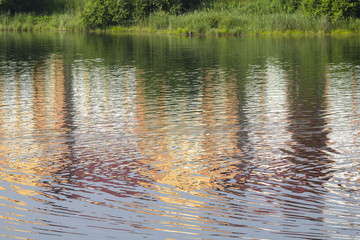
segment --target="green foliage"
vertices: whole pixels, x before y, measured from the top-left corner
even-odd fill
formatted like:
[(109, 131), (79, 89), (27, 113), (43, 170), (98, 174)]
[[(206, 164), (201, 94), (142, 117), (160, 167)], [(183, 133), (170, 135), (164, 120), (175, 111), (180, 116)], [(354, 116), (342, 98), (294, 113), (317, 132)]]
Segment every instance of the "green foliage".
[(353, 17), (360, 17), (360, 0), (303, 0), (303, 3), (305, 11), (313, 15), (318, 16), (327, 16), (331, 19), (336, 20)]
[(147, 17), (150, 13), (161, 10), (162, 11), (175, 14), (180, 12), (183, 10), (191, 8), (202, 1), (196, 0), (88, 0), (84, 10), (81, 16), (84, 25), (89, 28), (102, 27), (110, 25), (121, 24), (128, 22), (130, 20)]
[(301, 4), (301, 0), (265, 0), (267, 1), (261, 0), (256, 0), (258, 1), (253, 1), (243, 5), (241, 8), (242, 8), (243, 12), (260, 15), (266, 14), (285, 13), (292, 13), (296, 11), (299, 7)]
[(301, 5), (302, 4), (302, 0), (280, 0), (281, 4), (285, 7), (283, 8), (286, 12), (290, 13), (290, 12), (292, 13), (298, 10), (298, 9)]
[(6, 12), (10, 12), (13, 14), (23, 12), (48, 13), (63, 12), (65, 8), (70, 8), (74, 9), (80, 5), (87, 0), (0, 0), (0, 11)]
[(115, 1), (111, 0), (89, 0), (86, 4), (83, 12), (81, 16), (82, 21), (84, 25), (90, 28), (100, 27), (110, 25), (117, 24), (125, 21), (129, 19), (132, 8), (131, 0), (119, 0)]

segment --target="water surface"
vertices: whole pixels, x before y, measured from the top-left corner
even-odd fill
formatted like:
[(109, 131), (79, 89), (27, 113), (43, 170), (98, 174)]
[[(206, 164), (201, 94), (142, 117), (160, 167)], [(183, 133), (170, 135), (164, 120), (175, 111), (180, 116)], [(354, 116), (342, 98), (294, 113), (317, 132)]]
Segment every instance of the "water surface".
[(357, 239), (360, 231), (360, 39), (356, 36), (342, 37), (292, 37), (190, 38), (177, 36), (22, 33), (0, 33), (0, 237), (4, 239), (139, 239)]

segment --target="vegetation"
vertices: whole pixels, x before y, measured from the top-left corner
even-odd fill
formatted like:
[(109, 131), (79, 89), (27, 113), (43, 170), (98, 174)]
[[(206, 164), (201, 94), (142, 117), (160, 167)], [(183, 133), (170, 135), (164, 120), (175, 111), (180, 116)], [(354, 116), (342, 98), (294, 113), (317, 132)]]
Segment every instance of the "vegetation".
[(313, 15), (319, 16), (324, 15), (336, 20), (337, 19), (342, 19), (352, 17), (360, 17), (360, 0), (320, 0), (322, 1), (316, 0), (303, 0), (303, 4), (305, 11)]
[(21, 12), (28, 12), (45, 13), (62, 12), (66, 9), (75, 8), (80, 6), (87, 0), (0, 0), (0, 11), (10, 12), (13, 14)]
[(360, 33), (360, 0), (354, 0), (31, 0), (0, 0), (0, 30), (19, 30), (23, 31), (44, 30), (89, 31), (133, 31), (162, 32), (176, 34), (271, 34), (275, 33), (290, 34)]
[(188, 9), (195, 6), (200, 1), (190, 0), (118, 0), (89, 0), (85, 6), (85, 8), (81, 15), (83, 24), (89, 28), (100, 27), (117, 24), (123, 24), (129, 21), (134, 19), (143, 18), (147, 16), (151, 13), (157, 11), (164, 11), (170, 13), (176, 14), (183, 10)]

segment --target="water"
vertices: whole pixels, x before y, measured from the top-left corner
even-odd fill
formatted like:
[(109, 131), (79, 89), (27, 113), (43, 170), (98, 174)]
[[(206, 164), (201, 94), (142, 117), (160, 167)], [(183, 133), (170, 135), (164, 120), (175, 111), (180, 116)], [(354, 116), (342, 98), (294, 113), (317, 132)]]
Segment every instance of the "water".
[(360, 40), (359, 36), (339, 37), (289, 37), (191, 38), (175, 36), (21, 33), (0, 33), (0, 239), (195, 239), (360, 239), (360, 79)]

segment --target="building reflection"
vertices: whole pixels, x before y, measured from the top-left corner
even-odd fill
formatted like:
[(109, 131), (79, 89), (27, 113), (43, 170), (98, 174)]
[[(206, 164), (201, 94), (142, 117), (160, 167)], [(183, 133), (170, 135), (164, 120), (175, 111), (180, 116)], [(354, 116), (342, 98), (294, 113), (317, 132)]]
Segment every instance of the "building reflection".
[[(149, 111), (145, 108), (143, 94), (138, 94), (137, 103), (139, 107), (137, 113), (138, 130), (143, 133), (139, 146), (143, 155), (151, 157), (142, 160), (143, 167), (139, 170), (140, 174), (145, 176), (153, 181), (160, 192), (166, 193), (175, 196), (177, 191), (199, 195), (201, 190), (214, 188), (214, 179), (219, 180), (221, 170), (225, 161), (229, 161), (227, 157), (239, 154), (236, 144), (236, 134), (234, 130), (236, 119), (236, 104), (232, 90), (227, 91), (226, 87), (231, 88), (221, 75), (221, 71), (214, 69), (204, 71), (201, 86), (196, 86), (198, 95), (192, 97), (190, 103), (189, 96), (183, 95), (175, 105), (167, 100), (176, 97), (171, 95), (170, 91), (156, 100), (156, 109)], [(140, 93), (144, 91), (141, 83), (142, 75), (139, 71), (137, 79), (141, 81), (136, 92)], [(166, 201), (179, 201), (179, 198), (166, 196)], [(180, 200), (186, 202), (186, 198)], [(222, 108), (217, 107), (224, 104)]]
[[(78, 188), (92, 188), (96, 183), (129, 184), (134, 188), (138, 184), (162, 186), (170, 186), (172, 192), (181, 191), (199, 194), (201, 189), (220, 189), (226, 191), (233, 189), (245, 189), (247, 178), (263, 178), (259, 175), (253, 176), (253, 170), (260, 171), (271, 170), (272, 177), (290, 172), (295, 178), (301, 168), (298, 164), (305, 164), (304, 159), (319, 162), (323, 157), (326, 162), (327, 141), (326, 123), (323, 116), (326, 112), (325, 104), (323, 97), (326, 84), (316, 83), (322, 89), (307, 89), (308, 83), (293, 76), (290, 81), (276, 60), (269, 59), (264, 66), (253, 65), (249, 71), (238, 76), (222, 72), (221, 69), (208, 69), (199, 74), (201, 84), (195, 86), (194, 94), (190, 99), (188, 93), (171, 92), (164, 75), (158, 77), (158, 95), (152, 99), (141, 69), (129, 67), (117, 71), (104, 64), (101, 59), (79, 61), (72, 64), (71, 85), (72, 96), (67, 96), (64, 56), (54, 56), (46, 63), (34, 68), (32, 72), (32, 86), (25, 95), (33, 96), (28, 107), (33, 116), (26, 127), (5, 126), (4, 133), (11, 129), (20, 129), (13, 136), (24, 134), (27, 130), (32, 137), (32, 151), (39, 153), (32, 162), (42, 165), (35, 168), (45, 174), (52, 172), (54, 178), (70, 181)], [(24, 108), (19, 101), (22, 82), (15, 81), (12, 100), (17, 108)], [(13, 156), (17, 152), (22, 156), (31, 156), (30, 150), (22, 147), (18, 150), (10, 150)], [(18, 110), (19, 114), (7, 113), (8, 109), (3, 111), (2, 115), (21, 116), (24, 110)], [(71, 130), (67, 125), (69, 118), (69, 103), (72, 107)], [(104, 188), (100, 190), (116, 196), (116, 191)], [(128, 176), (135, 168), (140, 178)], [(25, 119), (18, 119), (12, 124), (21, 124)], [(49, 153), (53, 156), (50, 165), (47, 157)], [(320, 167), (314, 167), (320, 172), (325, 171)], [(321, 92), (314, 100), (312, 95)], [(48, 186), (51, 191), (57, 187)], [(312, 173), (305, 172), (306, 178)], [(132, 161), (140, 157), (141, 161)], [(135, 194), (130, 192), (124, 195)], [(309, 138), (310, 131), (313, 135)], [(122, 180), (118, 181), (120, 175)], [(149, 179), (144, 181), (138, 179)]]
[(166, 230), (171, 227), (202, 230), (206, 222), (210, 224), (218, 221), (214, 219), (208, 219), (203, 216), (203, 211), (222, 211), (204, 200), (211, 196), (211, 191), (222, 188), (221, 183), (234, 178), (237, 173), (237, 167), (238, 157), (242, 155), (237, 146), (237, 93), (232, 89), (236, 87), (236, 77), (226, 81), (224, 74), (220, 69), (209, 69), (196, 73), (201, 80), (199, 85), (194, 85), (191, 94), (175, 89), (167, 91), (172, 86), (166, 86), (165, 76), (157, 81), (164, 83), (161, 90), (162, 94), (150, 100), (151, 94), (147, 91), (147, 73), (137, 69), (136, 73), (137, 85), (136, 114), (137, 132), (141, 133), (138, 145), (142, 155), (147, 157), (140, 160), (136, 172), (149, 182), (139, 182), (142, 186), (156, 191), (152, 197), (164, 204), (164, 209), (169, 208), (163, 215), (172, 219), (167, 222), (160, 222)]
[[(315, 73), (307, 74), (303, 76), (299, 75), (295, 75), (291, 76), (292, 80), (288, 86), (289, 124), (288, 129), (292, 134), (293, 143), (290, 145), (291, 151), (284, 151), (289, 154), (289, 160), (295, 164), (292, 170), (296, 175), (292, 181), (298, 181), (306, 185), (310, 185), (308, 190), (312, 191), (318, 187), (323, 188), (322, 183), (329, 177), (332, 160), (330, 154), (335, 151), (329, 145), (329, 131), (327, 119), (329, 112), (327, 99), (329, 83), (325, 76), (325, 69), (321, 70), (322, 66), (318, 66)], [(321, 192), (321, 189), (317, 189), (316, 192)], [(302, 176), (302, 178), (296, 177), (297, 176)]]
[[(29, 84), (18, 79), (22, 77), (20, 75), (20, 71), (16, 65), (13, 67), (13, 74), (10, 79), (3, 79), (2, 84), (2, 94), (6, 93), (6, 98), (3, 98), (1, 104), (2, 108), (1, 115), (2, 119), (1, 132), (3, 133), (4, 139), (2, 142), (2, 146), (3, 152), (1, 178), (9, 184), (8, 187), (21, 194), (28, 195), (33, 195), (37, 193), (33, 189), (33, 188), (41, 177), (37, 175), (37, 159), (30, 159), (29, 162), (26, 156), (37, 150), (30, 148), (20, 140), (16, 140), (31, 133), (34, 129), (33, 123), (27, 121), (28, 116), (24, 115), (23, 112), (31, 110), (31, 106), (28, 105), (21, 99), (25, 96), (32, 95), (31, 88), (22, 85)], [(32, 103), (30, 100), (28, 103)]]
[[(334, 117), (329, 119), (329, 125), (331, 129), (329, 136), (331, 144), (334, 148), (339, 149), (340, 154), (334, 158), (334, 163), (332, 167), (333, 173), (330, 179), (324, 183), (326, 190), (331, 194), (338, 197), (330, 197), (326, 203), (325, 210), (326, 216), (323, 220), (331, 225), (340, 226), (350, 226), (352, 233), (358, 226), (357, 221), (359, 218), (359, 214), (353, 211), (352, 205), (360, 200), (359, 191), (360, 176), (359, 173), (360, 168), (359, 159), (360, 145), (359, 147), (360, 124), (359, 120), (360, 110), (359, 66), (354, 66), (350, 64), (340, 64), (338, 65), (329, 65), (326, 76), (329, 82), (329, 107), (334, 113), (341, 109), (342, 114), (338, 114)], [(334, 208), (334, 205), (339, 207)]]
[(63, 169), (67, 169), (72, 163), (71, 160), (72, 156), (71, 139), (69, 134), (71, 131), (69, 113), (69, 104), (67, 96), (68, 92), (67, 86), (69, 81), (66, 68), (68, 68), (65, 57), (61, 55), (52, 55), (48, 64), (47, 69), (40, 69), (36, 71), (45, 76), (40, 76), (34, 75), (33, 79), (34, 99), (34, 122), (36, 130), (34, 133), (34, 137), (39, 144), (38, 151), (44, 155), (41, 163), (45, 171), (51, 176), (41, 181), (42, 187), (41, 195), (45, 195), (47, 199), (62, 199), (61, 194), (64, 188), (60, 186), (68, 180), (62, 175)]
[(293, 192), (309, 191), (317, 193), (316, 186), (307, 188), (305, 184), (326, 180), (329, 171), (331, 160), (328, 159), (328, 153), (333, 151), (328, 145), (326, 116), (327, 112), (326, 95), (327, 84), (323, 78), (310, 79), (306, 76), (298, 76), (287, 73), (275, 62), (268, 62), (265, 68), (253, 69), (253, 86), (248, 88), (255, 89), (257, 93), (247, 97), (249, 102), (248, 113), (252, 130), (250, 139), (251, 145), (255, 147), (255, 160), (249, 162), (250, 176), (241, 176), (245, 178), (251, 178), (251, 172), (258, 171), (258, 175), (253, 177), (266, 182), (271, 180), (275, 189), (280, 185)]
[[(300, 200), (307, 202), (309, 209), (314, 212), (323, 211), (322, 207), (317, 204), (325, 190), (324, 184), (331, 175), (331, 154), (335, 152), (329, 145), (327, 116), (328, 106), (327, 97), (328, 82), (325, 78), (309, 79), (303, 76), (292, 75), (283, 69), (282, 65), (275, 59), (268, 59), (264, 65), (254, 65), (249, 69), (248, 76), (249, 81), (245, 82), (243, 90), (239, 96), (238, 107), (238, 125), (244, 127), (244, 131), (239, 131), (237, 146), (242, 154), (237, 163), (233, 165), (234, 169), (228, 180), (220, 179), (219, 184), (222, 190), (240, 196), (249, 196), (247, 205), (252, 206), (252, 199), (263, 202), (263, 206), (255, 205), (252, 210), (260, 215), (269, 215), (273, 214), (283, 217), (278, 224), (282, 225), (297, 218), (307, 221), (319, 221), (305, 210), (301, 213), (297, 212), (296, 202)], [(241, 94), (245, 94), (245, 102), (240, 99)], [(259, 193), (262, 197), (253, 193), (254, 191)], [(311, 83), (317, 87), (312, 89)], [(305, 192), (311, 195), (301, 195)], [(276, 207), (269, 206), (276, 203)], [(241, 211), (249, 211), (247, 208)], [(310, 83), (303, 80), (307, 79)]]
[(3, 137), (2, 146), (3, 151), (2, 166), (6, 166), (1, 173), (1, 178), (8, 183), (10, 187), (20, 194), (29, 195), (34, 195), (38, 194), (37, 187), (44, 187), (42, 181), (51, 177), (51, 173), (62, 165), (61, 160), (68, 152), (65, 136), (66, 130), (63, 126), (65, 119), (64, 115), (65, 107), (64, 88), (65, 80), (63, 71), (64, 65), (62, 56), (53, 56), (46, 62), (37, 64), (33, 66), (15, 66), (14, 75), (2, 81), (2, 94), (6, 93), (6, 98), (2, 98), (1, 105), (1, 115)]
[[(359, 138), (360, 134), (359, 130), (360, 126), (359, 118), (360, 114), (360, 105), (359, 74), (359, 67), (348, 64), (341, 64), (337, 65), (328, 65), (326, 76), (329, 82), (329, 96), (331, 96), (329, 103), (329, 107), (332, 112), (336, 112), (340, 109), (345, 113), (329, 119), (329, 125), (331, 129), (329, 136), (331, 144), (334, 148), (339, 149), (341, 153), (348, 155), (348, 157), (335, 158), (336, 163), (333, 167), (334, 173), (331, 179), (326, 184), (327, 189), (331, 192), (335, 192), (344, 196), (343, 190), (346, 189), (350, 192), (359, 190), (358, 185), (353, 183), (360, 183), (360, 177), (357, 170), (359, 170), (360, 168), (358, 161), (358, 154), (360, 150), (359, 145)], [(352, 194), (344, 194), (349, 198)]]
[(48, 195), (49, 182), (54, 180), (54, 173), (63, 167), (65, 158), (69, 153), (66, 136), (66, 127), (64, 127), (66, 107), (65, 91), (64, 60), (62, 56), (52, 55), (46, 60), (39, 62), (14, 63), (12, 67), (8, 65), (11, 73), (2, 76), (0, 91), (0, 130), (2, 137), (0, 144), (1, 153), (0, 160), (0, 191), (6, 192), (0, 198), (4, 202), (3, 206), (7, 207), (13, 211), (1, 213), (0, 218), (7, 222), (6, 228), (30, 234), (34, 231), (25, 231), (19, 227), (21, 223), (31, 224), (37, 226), (50, 224), (40, 219), (31, 219), (32, 214), (42, 211), (38, 209), (34, 211), (31, 201), (49, 202), (53, 195)]
[[(24, 196), (29, 197), (29, 201), (20, 201), (15, 198), (2, 198), (10, 204), (27, 206), (28, 202), (36, 201), (48, 203), (45, 212), (71, 213), (76, 214), (76, 210), (65, 207), (60, 209), (56, 202), (69, 198), (89, 201), (98, 205), (105, 204), (101, 201), (96, 201), (92, 199), (94, 191), (116, 197), (132, 197), (140, 193), (135, 189), (140, 179), (132, 174), (136, 166), (137, 152), (136, 137), (133, 136), (135, 104), (133, 104), (135, 83), (131, 67), (117, 71), (105, 68), (100, 63), (85, 63), (77, 62), (72, 66), (69, 73), (65, 57), (58, 55), (53, 55), (43, 62), (15, 69), (12, 78), (3, 79), (0, 84), (1, 92), (0, 131), (3, 135), (0, 147), (2, 151), (0, 157), (0, 173), (1, 183), (0, 190), (11, 191)], [(23, 216), (18, 219), (27, 218), (23, 212)], [(21, 209), (27, 212), (27, 207)], [(101, 76), (107, 76), (104, 80)], [(0, 216), (4, 218), (9, 216)]]
[[(175, 67), (159, 71), (147, 65), (130, 66), (106, 62), (101, 58), (68, 60), (64, 55), (53, 54), (41, 62), (9, 63), (10, 74), (0, 74), (0, 132), (3, 136), (0, 142), (0, 191), (11, 192), (11, 197), (1, 196), (8, 206), (17, 210), (28, 211), (28, 204), (37, 201), (39, 210), (51, 214), (71, 214), (93, 220), (116, 219), (123, 224), (132, 224), (126, 217), (136, 212), (136, 228), (147, 228), (151, 222), (159, 228), (153, 230), (185, 229), (195, 235), (204, 230), (226, 235), (232, 232), (220, 232), (217, 226), (235, 227), (239, 233), (248, 224), (258, 230), (263, 226), (281, 231), (301, 227), (304, 231), (315, 232), (307, 227), (314, 223), (322, 232), (323, 223), (334, 221), (335, 211), (331, 207), (336, 204), (345, 206), (358, 197), (359, 111), (359, 67), (350, 65), (324, 65), (320, 63), (309, 69), (297, 63), (286, 65), (285, 61), (270, 57), (257, 59), (236, 69), (225, 70), (218, 66), (210, 68), (193, 68), (187, 64), (183, 67), (192, 69), (188, 72), (175, 72)], [(112, 209), (119, 210), (127, 216), (112, 216)], [(337, 199), (325, 199), (328, 193), (334, 193)], [(80, 201), (92, 204), (89, 212)], [(66, 203), (77, 202), (73, 206), (59, 203), (64, 199)], [(350, 158), (339, 157), (339, 152), (344, 152)], [(0, 218), (11, 219), (4, 213)], [(94, 212), (102, 216), (89, 216)], [(83, 209), (75, 209), (79, 204)]]
[[(209, 69), (203, 72), (200, 85), (196, 87), (196, 96), (173, 96), (163, 78), (162, 93), (153, 98), (150, 109), (146, 95), (146, 74), (138, 69), (136, 73), (137, 85), (137, 131), (142, 133), (138, 144), (141, 154), (148, 157), (140, 160), (138, 174), (151, 181), (140, 185), (156, 190), (157, 194), (156, 198), (166, 203), (198, 211), (192, 212), (192, 217), (201, 219), (201, 212), (212, 207), (205, 201), (198, 200), (208, 198), (212, 191), (245, 197), (248, 204), (234, 207), (234, 214), (242, 211), (251, 214), (284, 216), (278, 219), (280, 226), (298, 217), (306, 221), (317, 222), (322, 221), (313, 217), (304, 210), (303, 219), (296, 211), (297, 207), (289, 207), (300, 200), (305, 201), (313, 212), (324, 211), (313, 200), (320, 201), (325, 190), (323, 183), (330, 178), (332, 161), (329, 155), (334, 152), (329, 145), (326, 116), (328, 110), (327, 95), (328, 83), (324, 77), (310, 80), (317, 87), (312, 89), (305, 77), (288, 74), (276, 59), (268, 59), (264, 65), (252, 65), (246, 73), (241, 72), (236, 75), (229, 74), (225, 75), (218, 69)], [(187, 198), (188, 194), (199, 197), (197, 201)], [(262, 206), (255, 204), (253, 199), (263, 202)], [(310, 197), (300, 195), (305, 192), (310, 193)], [(177, 98), (176, 104), (169, 100)], [(258, 192), (263, 198), (253, 193)], [(286, 199), (280, 201), (281, 196)], [(275, 208), (270, 204), (277, 204)]]
[[(104, 65), (100, 58), (96, 60), (80, 61), (73, 66), (72, 81), (72, 87), (73, 95), (71, 100), (74, 113), (72, 120), (74, 128), (71, 133), (74, 137), (71, 146), (73, 152), (71, 170), (71, 175), (68, 180), (72, 187), (79, 189), (71, 198), (82, 199), (92, 202), (91, 195), (94, 190), (106, 194), (117, 197), (132, 197), (140, 193), (136, 189), (140, 180), (136, 176), (132, 176), (133, 169), (137, 167), (138, 150), (134, 124), (134, 114), (136, 107), (134, 101), (136, 93), (134, 92), (136, 84), (134, 76), (134, 68), (129, 66), (118, 69), (117, 67), (113, 68)], [(93, 203), (99, 205), (107, 203), (94, 201)]]
[[(325, 225), (326, 220), (319, 216), (324, 214), (327, 208), (325, 205), (327, 192), (326, 187), (326, 182), (333, 176), (333, 170), (334, 156), (338, 153), (331, 145), (329, 121), (331, 113), (329, 102), (329, 80), (326, 76), (326, 65), (316, 64), (306, 72), (291, 71), (288, 76), (286, 95), (286, 100), (288, 111), (288, 125), (286, 129), (291, 135), (291, 140), (286, 147), (282, 149), (284, 155), (284, 159), (289, 162), (288, 167), (281, 174), (283, 176), (283, 188), (290, 191), (282, 194), (286, 199), (282, 210), (284, 217), (284, 226), (292, 222), (296, 219), (299, 225), (307, 222), (311, 222), (321, 228)], [(298, 204), (297, 202), (306, 202), (308, 209), (303, 209)], [(310, 236), (314, 230), (305, 228), (305, 230)]]
[(287, 80), (286, 73), (276, 59), (269, 59), (262, 65), (251, 65), (244, 76), (237, 76), (237, 79), (244, 79), (238, 83), (237, 98), (237, 124), (238, 128), (237, 135), (237, 146), (239, 154), (237, 158), (238, 160), (234, 162), (231, 178), (226, 181), (219, 181), (222, 190), (238, 195), (246, 194), (247, 190), (263, 191), (264, 188), (271, 189), (277, 189), (284, 179), (285, 172), (289, 171), (290, 163), (282, 149), (286, 149), (292, 141), (291, 133), (287, 129), (289, 124), (288, 119), (287, 92)]
[[(276, 62), (269, 61), (265, 66), (252, 66), (247, 73), (241, 76), (226, 75), (219, 69), (209, 69), (201, 73), (201, 85), (196, 86), (195, 94), (190, 100), (187, 94), (179, 95), (167, 90), (166, 81), (160, 79), (159, 89), (160, 95), (155, 99), (150, 99), (140, 69), (123, 69), (117, 72), (107, 68), (100, 62), (77, 62), (73, 67), (71, 90), (73, 94), (72, 99), (67, 99), (66, 92), (65, 62), (63, 57), (54, 55), (46, 64), (41, 64), (32, 70), (32, 87), (21, 87), (19, 72), (15, 70), (14, 82), (3, 80), (3, 91), (11, 92), (13, 96), (9, 98), (16, 107), (12, 109), (4, 107), (9, 105), (3, 101), (2, 121), (12, 125), (3, 124), (3, 132), (15, 136), (30, 134), (35, 138), (32, 151), (43, 153), (51, 152), (59, 164), (55, 169), (64, 167), (59, 159), (72, 159), (70, 164), (86, 165), (92, 161), (94, 165), (86, 168), (95, 170), (104, 159), (113, 159), (109, 166), (115, 167), (122, 158), (114, 159), (114, 155), (124, 154), (124, 158), (143, 156), (151, 156), (141, 162), (139, 172), (155, 182), (169, 185), (178, 190), (191, 191), (206, 188), (218, 188), (216, 182), (224, 183), (228, 179), (237, 178), (248, 157), (254, 163), (254, 159), (266, 159), (275, 158), (291, 161), (296, 165), (296, 159), (318, 160), (326, 157), (325, 151), (329, 151), (325, 117), (327, 104), (324, 98), (328, 83), (316, 83), (317, 89), (308, 89), (308, 83), (293, 76), (291, 80)], [(21, 149), (3, 151), (12, 157), (29, 156), (30, 150)], [(72, 119), (73, 130), (67, 129), (69, 101), (75, 113)], [(79, 167), (75, 174), (81, 177), (90, 173)], [(40, 155), (41, 159), (33, 161), (46, 167), (46, 157)], [(27, 122), (22, 113), (31, 111), (34, 115)], [(32, 96), (30, 100), (20, 101), (25, 95)], [(129, 142), (124, 141), (128, 136), (137, 136)], [(223, 168), (230, 161), (232, 170)], [(240, 83), (239, 78), (251, 79)], [(99, 146), (103, 147), (99, 155)], [(177, 102), (170, 102), (178, 97)], [(119, 81), (113, 81), (117, 76)], [(52, 142), (56, 138), (56, 145)]]

